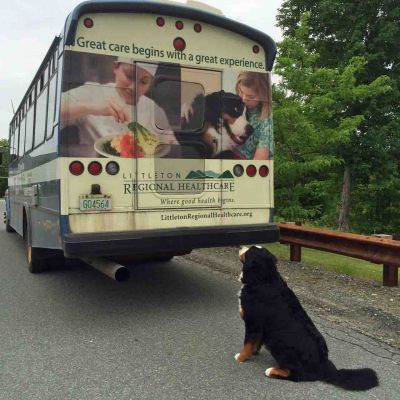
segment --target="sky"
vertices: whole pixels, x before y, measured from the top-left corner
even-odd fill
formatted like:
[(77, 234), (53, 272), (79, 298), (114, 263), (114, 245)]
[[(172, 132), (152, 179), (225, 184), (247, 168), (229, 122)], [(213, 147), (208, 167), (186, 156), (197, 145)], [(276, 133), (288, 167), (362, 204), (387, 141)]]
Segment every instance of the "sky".
[[(0, 16), (0, 138), (8, 138), (9, 124), (13, 116), (12, 103), (15, 109), (19, 106), (20, 102), (39, 67), (54, 37), (60, 33), (63, 27), (67, 16), (81, 0), (14, 0), (7, 6), (3, 3)], [(219, 9), (229, 18), (241, 22), (266, 33), (276, 41), (281, 41), (281, 33), (276, 24), (275, 16), (283, 0), (253, 0), (245, 2), (241, 0), (201, 0), (203, 2)]]

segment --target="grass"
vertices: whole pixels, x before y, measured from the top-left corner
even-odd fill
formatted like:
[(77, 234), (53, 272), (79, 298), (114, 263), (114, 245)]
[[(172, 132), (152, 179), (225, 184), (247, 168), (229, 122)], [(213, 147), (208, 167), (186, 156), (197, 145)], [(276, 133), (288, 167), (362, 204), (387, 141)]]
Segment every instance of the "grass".
[[(301, 259), (303, 264), (320, 267), (326, 270), (359, 278), (376, 281), (382, 285), (383, 273), (383, 265), (375, 264), (366, 261), (326, 252), (310, 249), (302, 247), (301, 251), (302, 253)], [(265, 247), (275, 255), (279, 259), (286, 260), (290, 259), (290, 249), (289, 245), (284, 245), (277, 243), (265, 244)]]

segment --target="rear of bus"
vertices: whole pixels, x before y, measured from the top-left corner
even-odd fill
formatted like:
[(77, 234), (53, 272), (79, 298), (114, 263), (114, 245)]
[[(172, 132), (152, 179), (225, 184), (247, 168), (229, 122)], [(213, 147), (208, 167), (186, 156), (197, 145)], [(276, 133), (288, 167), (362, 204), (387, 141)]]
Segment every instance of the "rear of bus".
[[(270, 72), (275, 56), (275, 45), (268, 36), (218, 15), (179, 4), (180, 3), (128, 2), (87, 2), (77, 7), (66, 22), (60, 128), (61, 214), (61, 228), (64, 253), (69, 257), (158, 254), (182, 254), (194, 248), (277, 241), (279, 231), (273, 221), (273, 158), (272, 130), (269, 139), (268, 158), (255, 160), (240, 149), (256, 130), (247, 119), (248, 114), (237, 94), (237, 82), (240, 74), (248, 72), (260, 74), (268, 86), (257, 100), (271, 108)], [(238, 130), (240, 139), (233, 138)]]

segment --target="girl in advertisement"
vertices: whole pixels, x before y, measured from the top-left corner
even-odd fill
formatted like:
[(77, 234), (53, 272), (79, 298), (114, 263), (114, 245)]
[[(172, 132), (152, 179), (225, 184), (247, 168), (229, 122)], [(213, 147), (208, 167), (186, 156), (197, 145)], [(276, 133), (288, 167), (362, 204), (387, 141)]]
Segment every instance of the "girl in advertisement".
[(237, 151), (246, 159), (264, 160), (272, 158), (273, 148), (273, 128), (271, 112), (271, 97), (270, 93), (271, 89), (270, 78), (269, 74), (243, 71), (238, 76), (236, 86), (236, 92), (241, 97), (247, 108), (246, 116), (250, 124), (254, 130), (252, 134), (245, 143), (238, 147)]

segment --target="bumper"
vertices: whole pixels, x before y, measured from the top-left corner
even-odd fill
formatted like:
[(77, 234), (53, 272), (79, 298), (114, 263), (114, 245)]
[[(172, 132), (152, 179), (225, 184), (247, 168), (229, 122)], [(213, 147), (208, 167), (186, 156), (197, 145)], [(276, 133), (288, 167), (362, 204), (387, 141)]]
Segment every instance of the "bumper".
[(162, 230), (102, 233), (78, 234), (69, 233), (63, 236), (63, 248), (65, 257), (76, 258), (95, 256), (141, 255), (163, 253), (178, 253), (187, 252), (195, 248), (202, 248), (246, 244), (258, 244), (279, 241), (279, 229), (276, 224), (261, 224), (262, 225), (216, 227), (204, 228), (185, 228)]

